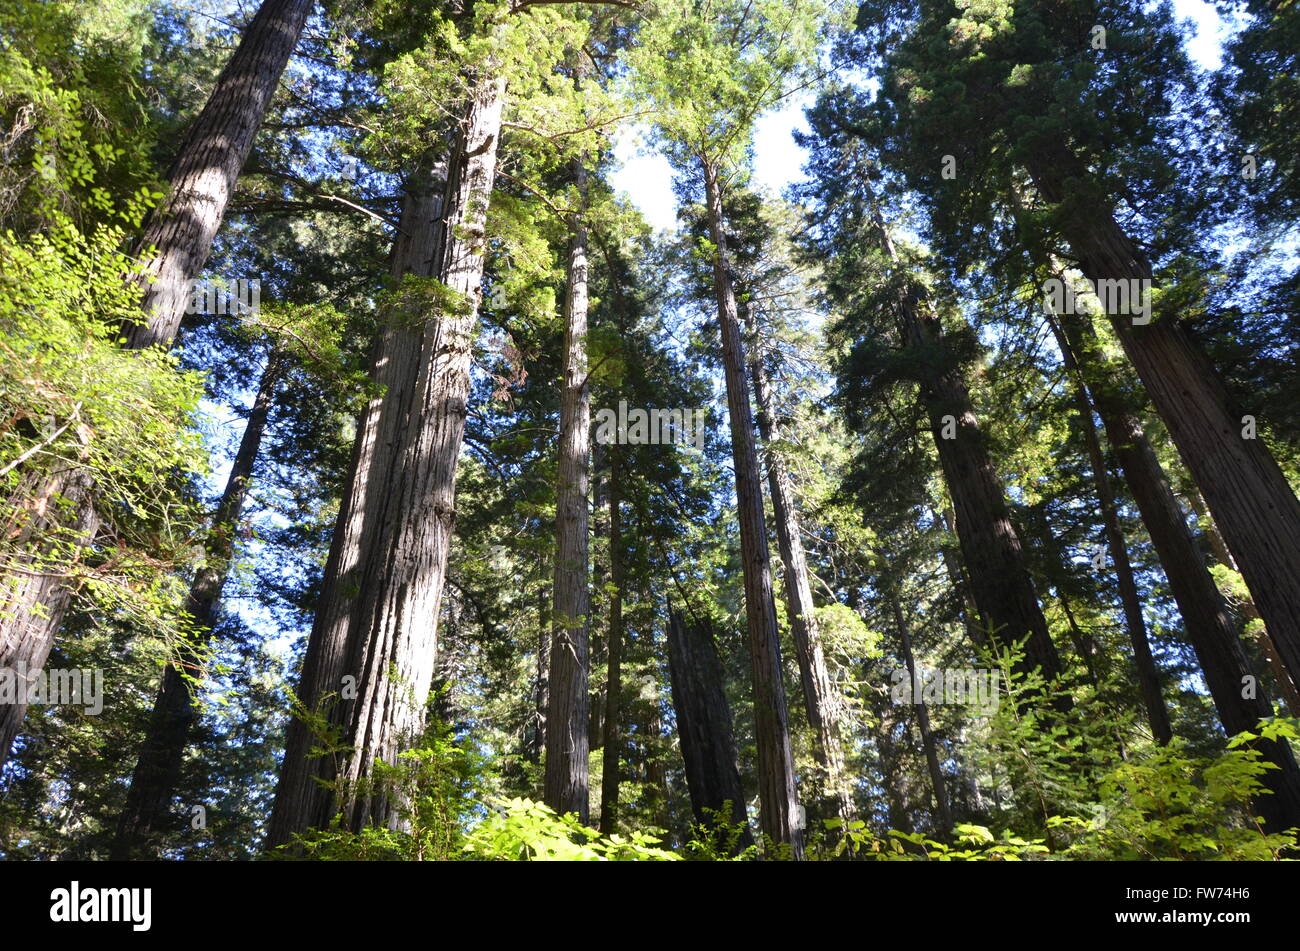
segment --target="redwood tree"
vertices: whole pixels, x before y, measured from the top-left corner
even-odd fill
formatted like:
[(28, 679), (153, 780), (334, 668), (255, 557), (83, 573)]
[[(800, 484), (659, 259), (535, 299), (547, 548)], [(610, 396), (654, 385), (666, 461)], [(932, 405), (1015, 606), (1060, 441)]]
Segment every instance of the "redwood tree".
[[(1260, 718), (1273, 716), (1272, 706), (1259, 690), (1247, 687), (1256, 680), (1231, 615), (1191, 531), (1185, 514), (1132, 406), (1132, 398), (1117, 367), (1107, 361), (1086, 318), (1062, 322), (1066, 344), (1074, 361), (1084, 368), (1092, 396), (1107, 435), (1174, 595), (1188, 640), (1197, 657), (1222, 724), (1229, 734), (1255, 729)], [(1288, 746), (1282, 741), (1257, 744), (1264, 758), (1275, 766), (1262, 778), (1273, 794), (1259, 797), (1257, 806), (1272, 828), (1283, 829), (1300, 821), (1300, 771)]]
[(693, 619), (690, 624), (669, 604), (667, 632), (667, 645), (673, 704), (676, 716), (678, 737), (685, 768), (688, 789), (695, 821), (706, 828), (727, 822), (742, 829), (736, 846), (743, 848), (753, 843), (746, 816), (745, 804), (737, 763), (731, 713), (723, 687), (722, 670), (711, 629), (701, 619)]
[(803, 818), (797, 795), (761, 485), (746, 372), (747, 360), (739, 319), (724, 216), (725, 192), (743, 173), (755, 115), (774, 104), (806, 78), (815, 53), (820, 10), (815, 3), (768, 0), (730, 0), (703, 8), (686, 0), (674, 0), (657, 5), (657, 16), (643, 27), (630, 56), (640, 88), (656, 107), (655, 130), (675, 166), (690, 178), (696, 197), (702, 199), (710, 235), (704, 256), (712, 270), (733, 456), (757, 747), (762, 830), (775, 844), (788, 846), (796, 859), (803, 856)]
[[(123, 329), (128, 349), (171, 345), (192, 292), (192, 283), (203, 266), (257, 132), (313, 4), (313, 0), (264, 0), (221, 74), (201, 113), (190, 127), (171, 170), (166, 197), (150, 217), (136, 251), (140, 258), (139, 280), (144, 284), (143, 319)], [(0, 580), (0, 669), (23, 665), (33, 679), (40, 674), (74, 592), (64, 582), (67, 545), (50, 545), (53, 538), (70, 537), (74, 550), (94, 543), (101, 526), (93, 472), (74, 467), (46, 480), (37, 497), (56, 502), (24, 528), (31, 547)], [(25, 715), (25, 702), (0, 708), (0, 763), (7, 757)]]
[[(559, 453), (556, 481), (556, 553), (554, 591), (553, 637), (550, 649), (549, 704), (546, 720), (545, 802), (560, 813), (576, 812), (584, 823), (588, 820), (589, 676), (588, 614), (590, 609), (589, 564), (590, 404), (587, 351), (588, 283), (587, 227), (579, 214), (569, 220), (570, 233), (564, 313), (565, 326)], [(586, 171), (580, 159), (574, 162), (574, 175), (579, 194), (586, 191)]]
[(1153, 657), (1132, 567), (1120, 520), (1108, 469), (1093, 419), (1094, 407), (1071, 347), (1057, 319), (1049, 314), (1048, 320), (1063, 356), (1064, 366), (1070, 374), (1079, 425), (1084, 438), (1101, 513), (1106, 540), (1118, 587), (1127, 630), (1130, 638), (1142, 698), (1153, 737), (1161, 744), (1167, 744), (1172, 737), (1172, 729), (1161, 689), (1159, 674)]
[[(1169, 8), (1124, 1), (1083, 9), (1104, 32), (1082, 27), (1078, 11), (1040, 0), (1003, 7), (957, 6), (949, 0), (925, 0), (909, 11), (902, 42), (881, 9), (864, 10), (860, 51), (884, 63), (879, 96), (866, 123), (890, 162), (925, 200), (934, 243), (956, 268), (1001, 259), (1012, 242), (1064, 256), (1096, 286), (1109, 280), (1128, 290), (1130, 307), (1115, 299), (1107, 310), (1114, 332), (1210, 509), (1288, 669), (1300, 667), (1300, 502), (1264, 441), (1252, 438), (1222, 381), (1188, 323), (1198, 292), (1178, 278), (1181, 257), (1213, 253), (1201, 242), (1221, 222), (1226, 190), (1239, 169), (1181, 147), (1212, 122)], [(1026, 219), (1014, 215), (1017, 191), (1028, 181), (1044, 204)]]
[(267, 843), (273, 847), (291, 842), (294, 835), (325, 824), (340, 809), (351, 827), (397, 823), (393, 803), (383, 794), (362, 791), (376, 759), (389, 760), (418, 740), (433, 673), (439, 607), (454, 519), (455, 474), (465, 420), (471, 345), (482, 276), (484, 223), (495, 172), (506, 82), (486, 65), (471, 77), (446, 163), (441, 190), (424, 170), (411, 176), (390, 269), (398, 285), (388, 308), (387, 324), (373, 362), (372, 377), (382, 390), (363, 411), (298, 691), (303, 713), (325, 718), (348, 752), (324, 757), (310, 755), (322, 738), (313, 735), (313, 720), (298, 716), (291, 725)]
[(284, 358), (273, 351), (267, 362), (222, 495), (214, 511), (205, 546), (205, 562), (194, 578), (184, 607), (193, 624), (192, 634), (181, 646), (176, 659), (165, 667), (159, 691), (139, 754), (111, 853), (113, 859), (157, 856), (156, 834), (165, 830), (191, 730), (198, 717), (196, 687), (216, 617), (220, 597), (234, 556), (240, 517), (250, 486), (277, 385), (284, 368)]
[(622, 693), (622, 659), (624, 642), (623, 595), (624, 576), (622, 547), (624, 543), (622, 531), (620, 454), (616, 448), (609, 453), (608, 503), (609, 507), (609, 574), (610, 600), (608, 624), (607, 675), (603, 729), (603, 750), (601, 794), (600, 831), (608, 836), (617, 830), (622, 746), (621, 718), (623, 714)]

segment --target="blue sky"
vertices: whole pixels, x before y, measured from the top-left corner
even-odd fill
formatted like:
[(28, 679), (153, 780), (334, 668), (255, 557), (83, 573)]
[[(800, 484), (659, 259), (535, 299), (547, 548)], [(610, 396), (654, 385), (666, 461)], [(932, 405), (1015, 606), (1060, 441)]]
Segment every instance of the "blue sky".
[[(625, 192), (654, 228), (672, 230), (676, 228), (676, 199), (671, 188), (672, 174), (666, 158), (640, 146), (644, 126), (625, 129), (616, 141), (615, 156), (623, 165), (612, 177), (616, 190)], [(816, 96), (810, 92), (789, 99), (780, 108), (760, 116), (756, 123), (754, 184), (778, 193), (787, 185), (801, 178), (805, 152), (794, 143), (792, 131), (806, 128), (803, 112)], [(213, 469), (208, 482), (214, 495), (220, 492), (229, 473), (235, 442), (242, 433), (244, 422), (228, 408), (204, 401), (205, 428), (212, 451)], [(1187, 45), (1193, 59), (1207, 69), (1218, 68), (1225, 26), (1211, 4), (1198, 0), (1173, 0), (1178, 16), (1193, 20), (1197, 34)], [(273, 651), (285, 652), (296, 631), (279, 631), (278, 626), (258, 604), (236, 598), (233, 583), (225, 607), (239, 611), (253, 627), (279, 634), (267, 646)], [(246, 558), (259, 557), (256, 544), (244, 553)], [(720, 378), (717, 382), (719, 400), (722, 392)]]
[[(672, 173), (665, 157), (637, 145), (644, 128), (634, 127), (624, 131), (616, 141), (615, 156), (622, 166), (612, 177), (615, 189), (626, 194), (655, 229), (675, 230), (677, 203), (671, 187)], [(792, 131), (806, 129), (803, 112), (815, 97), (809, 94), (787, 100), (780, 109), (765, 114), (756, 121), (754, 183), (760, 188), (769, 188), (778, 194), (787, 185), (801, 178), (805, 152), (794, 143)], [(1178, 16), (1192, 21), (1195, 34), (1186, 45), (1192, 59), (1206, 69), (1217, 69), (1221, 61), (1220, 50), (1229, 30), (1211, 3), (1200, 0), (1174, 0), (1173, 5)]]

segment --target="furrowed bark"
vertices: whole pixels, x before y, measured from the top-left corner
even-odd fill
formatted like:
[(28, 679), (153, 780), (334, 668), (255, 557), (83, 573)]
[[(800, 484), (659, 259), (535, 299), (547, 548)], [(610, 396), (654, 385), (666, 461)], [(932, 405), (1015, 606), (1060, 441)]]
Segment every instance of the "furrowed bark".
[(312, 8), (313, 0), (264, 0), (188, 135), (169, 176), (169, 195), (152, 216), (138, 246), (142, 253), (155, 249), (142, 263), (141, 281), (147, 283), (143, 305), (149, 321), (132, 326), (126, 334), (130, 348), (172, 344), (192, 293), (192, 282), (203, 267), (233, 191), (268, 106)]
[[(248, 27), (186, 139), (170, 173), (168, 196), (152, 214), (139, 245), (139, 253), (155, 250), (142, 264), (139, 279), (146, 284), (142, 305), (144, 321), (122, 328), (129, 349), (172, 344), (195, 279), (207, 258), (216, 232), (272, 96), (312, 7), (312, 0), (265, 0)], [(65, 580), (81, 556), (73, 553), (93, 544), (101, 526), (94, 476), (86, 470), (72, 469), (41, 480), (33, 487), (36, 500), (61, 501), (33, 517), (30, 509), (17, 537), (13, 562), (0, 573), (0, 668), (24, 667), (31, 680), (40, 674), (74, 593)], [(0, 765), (4, 762), (20, 728), (27, 704), (8, 704), (0, 709)]]
[(745, 367), (746, 363), (736, 301), (729, 268), (718, 169), (707, 160), (701, 160), (712, 244), (714, 284), (718, 307), (735, 476), (758, 753), (761, 828), (776, 844), (788, 844), (796, 860), (803, 856), (803, 824), (796, 794), (793, 757), (772, 587), (770, 561)]
[(620, 455), (616, 446), (610, 452), (609, 497), (609, 552), (611, 595), (608, 633), (608, 667), (604, 724), (601, 799), (600, 833), (609, 835), (617, 832), (622, 743), (621, 725), (622, 655), (624, 634), (622, 612), (623, 586), (621, 502)]
[(325, 825), (340, 808), (352, 830), (371, 824), (399, 827), (394, 802), (364, 789), (376, 758), (390, 762), (419, 737), (433, 670), (439, 607), (454, 517), (455, 472), (464, 430), (471, 352), (483, 266), (485, 216), (495, 173), (504, 91), (502, 80), (484, 76), (476, 82), (449, 157), (444, 197), (435, 219), (432, 189), (419, 187), (408, 198), (410, 228), (401, 229), (394, 257), (394, 274), (433, 275), (444, 288), (425, 291), (418, 287), (403, 294), (381, 343), (372, 375), (386, 388), (363, 413), (349, 483), (336, 527), (320, 605), (306, 655), (298, 696), (305, 710), (323, 712), (346, 748), (326, 757), (308, 756), (315, 739), (308, 724), (297, 718), (292, 723), (267, 841), (271, 847), (291, 842), (295, 834)]
[[(1218, 372), (1185, 327), (1172, 318), (1136, 326), (1130, 316), (1113, 313), (1109, 317), (1121, 344), (1208, 505), (1286, 667), (1295, 676), (1300, 669), (1300, 502), (1263, 441), (1242, 437), (1242, 415), (1233, 405)], [(1031, 155), (1026, 166), (1042, 198), (1057, 207), (1059, 231), (1069, 244), (1081, 271), (1094, 283), (1101, 280), (1152, 281), (1152, 266), (1143, 250), (1126, 235), (1109, 207), (1073, 197), (1087, 192), (1088, 171), (1069, 149), (1059, 144)]]
[[(953, 504), (957, 533), (974, 600), (991, 641), (1003, 649), (1015, 647), (1025, 653), (1016, 670), (1026, 673), (1037, 669), (1049, 683), (1064, 670), (1050, 636), (1026, 562), (1020, 536), (1012, 521), (1000, 480), (988, 452), (965, 381), (955, 369), (933, 373), (920, 387), (940, 462)], [(907, 344), (923, 351), (935, 351), (942, 346), (942, 331), (937, 317), (916, 288), (909, 288), (898, 301), (900, 332)], [(873, 220), (887, 258), (896, 265), (899, 260), (884, 222), (877, 211)], [(954, 435), (944, 439), (945, 429)]]
[(75, 592), (71, 580), (80, 555), (68, 556), (69, 546), (75, 549), (93, 543), (102, 523), (96, 505), (96, 485), (91, 471), (71, 466), (52, 476), (40, 470), (24, 480), (14, 515), (2, 528), (11, 553), (0, 577), (0, 669), (14, 672), (19, 702), (0, 704), (0, 767), (6, 761), (26, 715), (28, 687), (39, 678)]
[[(830, 680), (814, 606), (798, 511), (785, 461), (774, 442), (774, 422), (771, 411), (771, 397), (765, 367), (756, 340), (749, 361), (757, 408), (758, 427), (765, 446), (764, 457), (779, 549), (784, 571), (787, 613), (795, 646), (807, 716), (815, 736), (815, 756), (823, 775), (823, 786), (832, 814), (846, 823), (856, 818), (840, 734), (840, 701)], [(755, 322), (750, 314), (748, 321), (751, 335), (756, 334)]]
[(249, 489), (282, 365), (281, 358), (273, 352), (268, 360), (222, 496), (214, 512), (212, 526), (206, 541), (206, 563), (195, 575), (184, 610), (193, 620), (193, 640), (181, 645), (176, 661), (166, 666), (145, 738), (142, 744), (110, 854), (113, 859), (156, 858), (161, 845), (160, 834), (169, 831), (171, 802), (178, 784), (190, 732), (199, 715), (196, 699), (197, 680), (216, 618), (220, 596), (234, 557), (239, 520)]
[(1078, 416), (1093, 473), (1105, 533), (1136, 665), (1139, 685), (1152, 735), (1160, 745), (1167, 744), (1172, 737), (1172, 729), (1161, 689), (1159, 675), (1152, 653), (1134, 576), (1119, 518), (1109, 474), (1093, 418), (1093, 406), (1072, 349), (1056, 316), (1048, 314), (1048, 321), (1062, 354), (1065, 368), (1072, 378), (1072, 388)]
[(743, 849), (754, 843), (746, 819), (745, 803), (737, 762), (731, 714), (723, 688), (721, 667), (711, 631), (703, 624), (688, 625), (670, 604), (667, 643), (672, 696), (688, 788), (695, 822), (711, 828), (719, 817), (743, 830), (736, 847)]
[[(589, 819), (588, 762), (590, 721), (588, 617), (590, 609), (589, 568), (589, 518), (590, 396), (587, 368), (588, 270), (587, 226), (576, 215), (571, 222), (565, 318), (564, 382), (561, 397), (560, 443), (557, 476), (556, 552), (549, 699), (546, 728), (545, 802), (559, 813), (576, 813), (585, 825)], [(586, 172), (580, 161), (575, 163), (575, 177), (580, 192), (585, 192)]]
[[(358, 422), (349, 475), (333, 534), (319, 601), (296, 696), (305, 711), (329, 716), (344, 686), (344, 675), (353, 676), (347, 668), (351, 628), (356, 622), (366, 561), (378, 552), (376, 537), (385, 514), (386, 490), (396, 465), (401, 432), (409, 415), (420, 354), (420, 329), (394, 305), (372, 360), (371, 376), (378, 394), (369, 401)], [(289, 723), (285, 754), (267, 841), (270, 848), (290, 842), (294, 835), (328, 822), (336, 807), (335, 797), (316, 782), (336, 781), (338, 764), (333, 758), (310, 759), (307, 752), (321, 741), (297, 715)], [(431, 277), (436, 253), (439, 197), (424, 173), (415, 173), (407, 184), (389, 271), (396, 285), (407, 275)]]
[[(1300, 718), (1300, 691), (1282, 661), (1266, 628), (1260, 630), (1256, 636), (1256, 642), (1267, 661), (1285, 701), (1291, 716)], [(1193, 489), (1185, 494), (1204, 531), (1210, 550), (1217, 562), (1235, 571), (1237, 567), (1199, 492)], [(1260, 620), (1260, 615), (1251, 598), (1247, 595), (1238, 600), (1237, 608), (1246, 620)]]
[[(1254, 676), (1223, 597), (1216, 586), (1179, 503), (1134, 411), (1115, 367), (1106, 361), (1086, 319), (1062, 321), (1067, 341), (1084, 373), (1109, 441), (1154, 546), (1183, 619), (1184, 631), (1198, 659), (1222, 724), (1229, 734), (1255, 729), (1260, 718), (1273, 715), (1271, 706), (1258, 691), (1254, 697), (1243, 697), (1246, 678)], [(1273, 794), (1259, 797), (1256, 804), (1271, 829), (1300, 823), (1300, 772), (1287, 744), (1263, 741), (1258, 746), (1264, 759), (1277, 765), (1262, 778)]]

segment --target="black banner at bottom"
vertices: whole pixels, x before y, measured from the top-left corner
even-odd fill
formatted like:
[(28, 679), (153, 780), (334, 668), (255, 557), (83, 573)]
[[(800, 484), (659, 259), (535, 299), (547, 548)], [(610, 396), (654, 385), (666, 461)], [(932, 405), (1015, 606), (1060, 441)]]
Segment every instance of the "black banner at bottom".
[(604, 923), (652, 938), (657, 921), (674, 938), (719, 935), (733, 941), (749, 928), (769, 940), (774, 924), (813, 929), (878, 927), (892, 917), (909, 933), (932, 928), (947, 941), (1001, 921), (994, 933), (1055, 934), (1139, 932), (1182, 936), (1193, 928), (1218, 940), (1246, 929), (1287, 927), (1300, 882), (1300, 867), (1292, 863), (1072, 863), (1039, 861), (1018, 863), (474, 863), (0, 863), (7, 934), (41, 932), (85, 939), (100, 935), (129, 943), (157, 936), (209, 939), (373, 939), (387, 927), (427, 929), (432, 938), (444, 927), (507, 936), (510, 930), (556, 936), (557, 918), (569, 918), (575, 938)]

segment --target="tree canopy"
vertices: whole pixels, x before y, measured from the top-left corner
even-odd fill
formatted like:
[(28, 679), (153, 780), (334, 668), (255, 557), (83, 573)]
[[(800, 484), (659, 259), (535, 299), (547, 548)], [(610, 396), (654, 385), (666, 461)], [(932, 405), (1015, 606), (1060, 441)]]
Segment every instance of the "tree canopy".
[[(1226, 3), (1221, 65), (1198, 61), (1172, 4), (1116, 0), (633, 0), (556, 3), (545, 0), (264, 0), (259, 4), (0, 0), (0, 856), (12, 860), (1079, 860), (1295, 858), (1300, 844), (1300, 457), (1296, 72), (1300, 17), (1292, 3)], [(645, 167), (671, 175), (671, 190), (635, 176)]]

